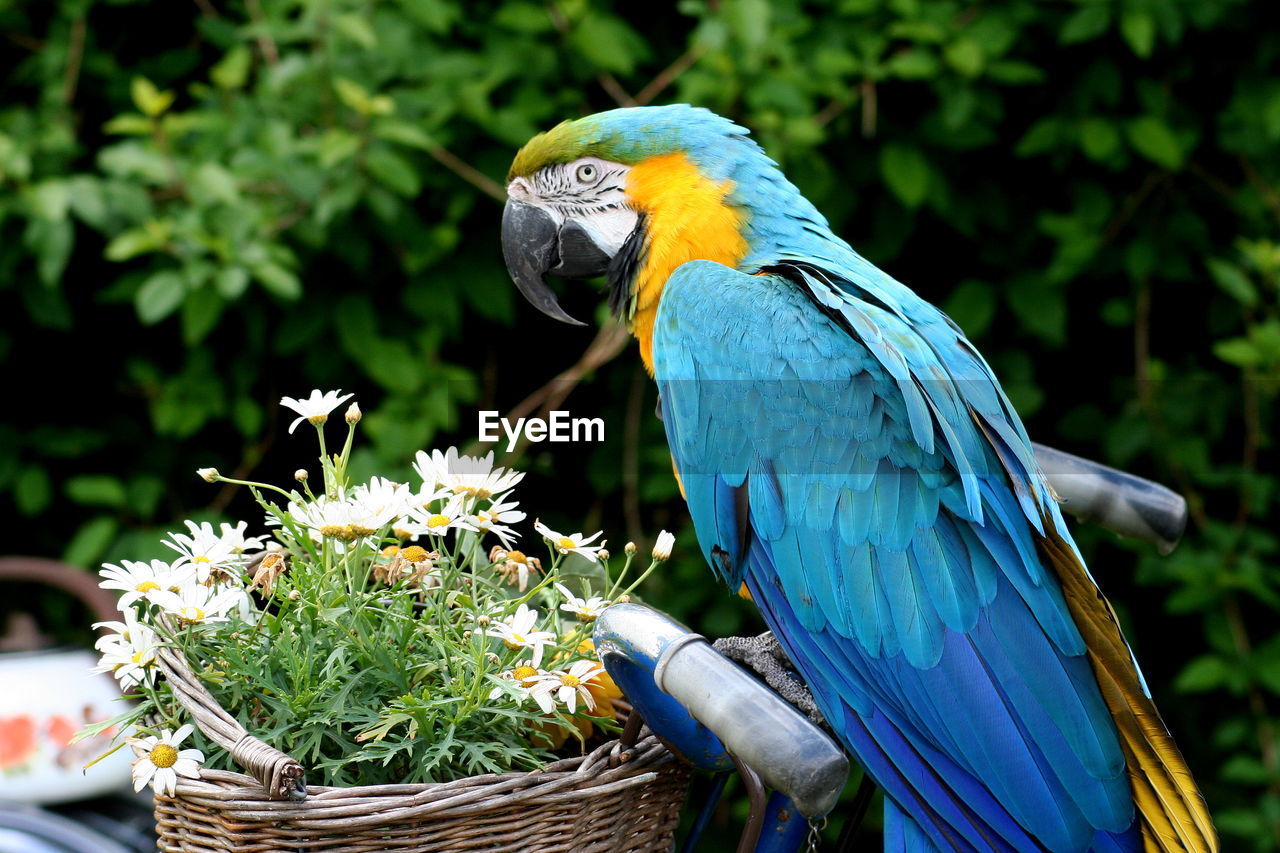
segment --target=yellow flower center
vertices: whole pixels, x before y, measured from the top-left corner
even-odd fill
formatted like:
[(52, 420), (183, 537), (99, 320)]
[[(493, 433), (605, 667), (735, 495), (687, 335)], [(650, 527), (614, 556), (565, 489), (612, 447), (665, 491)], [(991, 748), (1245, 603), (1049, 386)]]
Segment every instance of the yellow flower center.
[(581, 685), (581, 681), (578, 677), (568, 673), (565, 673), (560, 676), (560, 681), (562, 685), (573, 688)]
[(352, 539), (372, 535), (376, 530), (363, 526), (353, 524), (348, 526), (346, 530), (347, 535)]
[(441, 514), (434, 514), (428, 519), (427, 523), (428, 527), (433, 528), (445, 527), (449, 525), (451, 520), (448, 516)]
[(417, 563), (426, 560), (428, 551), (420, 546), (415, 545), (404, 548), (398, 554), (409, 562)]
[(557, 547), (561, 549), (572, 549), (578, 546), (574, 541), (574, 540), (568, 537), (562, 537), (556, 541)]
[(533, 676), (537, 675), (537, 671), (534, 667), (526, 665), (522, 665), (515, 668), (512, 673), (514, 678), (526, 687), (530, 686), (530, 680)]
[(149, 755), (149, 759), (157, 768), (168, 768), (173, 766), (178, 758), (178, 751), (175, 747), (161, 743), (153, 747)]
[(209, 557), (202, 555), (193, 558), (193, 563), (210, 563), (211, 561)]
[(179, 618), (191, 622), (203, 622), (206, 616), (205, 611), (197, 606), (188, 606), (182, 608), (178, 613)]
[(319, 531), (322, 536), (341, 538), (345, 535), (346, 530), (345, 527), (336, 525), (327, 525), (320, 527)]
[(131, 658), (132, 663), (137, 664), (141, 664), (144, 656), (148, 650), (143, 650), (134, 653)]
[(453, 491), (457, 494), (463, 494), (483, 500), (487, 500), (492, 497), (492, 492), (486, 488), (460, 485), (454, 487)]
[(151, 591), (158, 590), (161, 588), (158, 583), (149, 580), (141, 582), (136, 585), (135, 590), (141, 593), (146, 593)]
[(506, 552), (505, 560), (523, 564), (527, 562), (526, 555), (517, 550)]

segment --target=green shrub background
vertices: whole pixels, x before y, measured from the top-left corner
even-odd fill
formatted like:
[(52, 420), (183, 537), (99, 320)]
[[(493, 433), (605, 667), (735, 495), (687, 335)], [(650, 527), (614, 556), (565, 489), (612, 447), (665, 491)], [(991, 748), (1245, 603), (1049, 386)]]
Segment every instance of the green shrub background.
[[(277, 399), (319, 387), (355, 390), (367, 414), (358, 466), (404, 475), (413, 449), (475, 442), (475, 408), (537, 407), (571, 390), (561, 408), (608, 422), (603, 446), (535, 445), (510, 460), (531, 471), (523, 503), (553, 525), (608, 529), (615, 548), (629, 537), (647, 546), (661, 526), (683, 531), (675, 558), (649, 598), (711, 634), (756, 629), (748, 608), (716, 588), (697, 554), (671, 475), (651, 388), (632, 346), (613, 357), (612, 336), (555, 326), (518, 300), (502, 266), (498, 239), (502, 175), (518, 145), (559, 120), (633, 101), (700, 103), (743, 122), (860, 252), (944, 307), (986, 353), (1037, 439), (1161, 480), (1188, 496), (1192, 517), (1186, 540), (1169, 558), (1087, 526), (1079, 531), (1093, 570), (1121, 613), (1160, 704), (1207, 795), (1229, 850), (1280, 850), (1280, 770), (1275, 731), (1280, 695), (1280, 557), (1277, 542), (1276, 402), (1280, 376), (1280, 6), (1264, 0), (995, 0), (979, 5), (943, 0), (687, 0), (661, 10), (589, 0), (484, 3), (456, 0), (0, 0), (0, 338), (5, 416), (0, 427), (0, 505), (9, 535), (4, 551), (56, 557), (88, 568), (103, 560), (158, 555), (157, 534), (185, 518), (255, 517), (244, 495), (197, 481), (196, 466), (286, 481), (308, 458), (308, 441), (287, 441)], [(29, 592), (24, 600), (66, 633), (76, 617), (51, 597)], [(565, 297), (571, 311), (604, 319), (600, 295), (582, 287)], [(547, 383), (576, 364), (574, 379)]]

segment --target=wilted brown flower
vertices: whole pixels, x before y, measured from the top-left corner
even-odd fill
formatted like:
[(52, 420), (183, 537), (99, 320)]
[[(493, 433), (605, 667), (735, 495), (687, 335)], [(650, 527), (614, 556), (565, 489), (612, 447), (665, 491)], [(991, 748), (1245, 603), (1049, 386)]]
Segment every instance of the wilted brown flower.
[(541, 563), (538, 558), (526, 556), (523, 552), (516, 550), (509, 551), (497, 546), (490, 551), (490, 559), (494, 564), (494, 571), (503, 578), (510, 585), (518, 585), (518, 590), (522, 593), (526, 591), (531, 574), (541, 573)]
[(269, 597), (272, 593), (273, 586), (276, 579), (288, 569), (286, 555), (279, 552), (268, 552), (263, 555), (254, 572), (251, 583), (261, 587), (263, 594)]
[(438, 552), (430, 552), (420, 546), (413, 545), (400, 549), (393, 554), (388, 562), (376, 564), (373, 571), (376, 581), (391, 587), (404, 578), (408, 583), (428, 587), (437, 585), (438, 581), (432, 574), (435, 562), (441, 558)]

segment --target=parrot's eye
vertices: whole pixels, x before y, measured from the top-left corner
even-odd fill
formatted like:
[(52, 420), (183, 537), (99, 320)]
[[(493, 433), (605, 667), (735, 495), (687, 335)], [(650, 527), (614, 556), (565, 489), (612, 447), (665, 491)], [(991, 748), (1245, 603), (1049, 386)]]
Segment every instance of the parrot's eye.
[(583, 164), (578, 167), (576, 171), (576, 177), (579, 182), (586, 183), (592, 182), (596, 179), (598, 172), (597, 168), (592, 164)]

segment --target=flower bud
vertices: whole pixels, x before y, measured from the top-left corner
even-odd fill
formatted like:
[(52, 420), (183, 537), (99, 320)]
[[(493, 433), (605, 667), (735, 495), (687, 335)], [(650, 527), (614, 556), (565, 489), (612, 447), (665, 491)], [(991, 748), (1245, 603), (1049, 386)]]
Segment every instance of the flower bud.
[(604, 562), (608, 561), (611, 555), (607, 549), (601, 548), (601, 550), (597, 552), (597, 557), (600, 562)]
[(348, 424), (353, 425), (357, 424), (362, 419), (362, 412), (357, 403), (352, 402), (345, 414), (345, 419)]
[(670, 558), (672, 547), (675, 539), (674, 535), (667, 531), (663, 530), (659, 534), (652, 552), (652, 556), (654, 560), (665, 561)]
[(291, 601), (298, 601), (301, 596), (299, 589), (294, 589), (289, 592), (287, 597)]
[(197, 473), (201, 478), (210, 483), (217, 482), (220, 477), (220, 475), (217, 469), (212, 467), (207, 468), (202, 468), (197, 470)]
[(635, 543), (630, 541), (625, 544), (624, 549), (624, 553), (628, 556), (633, 556), (637, 553), (638, 549)]
[(306, 482), (309, 476), (307, 470), (300, 468), (295, 471), (294, 475), (294, 479), (299, 482)]

